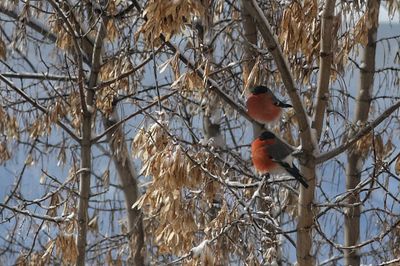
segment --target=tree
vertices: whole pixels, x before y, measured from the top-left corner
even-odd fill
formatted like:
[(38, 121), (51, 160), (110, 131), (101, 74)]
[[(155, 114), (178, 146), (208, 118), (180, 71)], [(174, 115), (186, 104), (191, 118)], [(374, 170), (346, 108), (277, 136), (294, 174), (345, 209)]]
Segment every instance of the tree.
[[(362, 2), (315, 1), (291, 2), (245, 0), (241, 1), (62, 1), (10, 1), (0, 4), (1, 21), (0, 52), (1, 58), (0, 161), (4, 178), (4, 201), (0, 202), (1, 230), (8, 234), (0, 240), (0, 250), (5, 264), (99, 264), (120, 265), (175, 264), (179, 263), (216, 265), (239, 264), (257, 265), (297, 263), (303, 265), (343, 263), (347, 265), (396, 263), (399, 252), (396, 246), (399, 234), (397, 177), (400, 167), (397, 135), (399, 99), (397, 93), (400, 75), (398, 44), (400, 37), (394, 33), (378, 39), (380, 1)], [(310, 188), (299, 187), (289, 176), (260, 176), (254, 172), (250, 162), (249, 145), (264, 127), (251, 119), (243, 108), (248, 89), (255, 84), (264, 84), (294, 105), (278, 122), (268, 127), (292, 145), (300, 147), (295, 155)], [(399, 13), (395, 1), (387, 1), (389, 14)], [(360, 86), (353, 89), (355, 79)]]

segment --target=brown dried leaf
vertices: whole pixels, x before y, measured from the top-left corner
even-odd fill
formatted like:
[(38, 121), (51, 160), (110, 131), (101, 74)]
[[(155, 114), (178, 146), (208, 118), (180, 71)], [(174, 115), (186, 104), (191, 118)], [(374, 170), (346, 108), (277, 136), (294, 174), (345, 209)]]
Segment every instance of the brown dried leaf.
[(29, 153), (26, 159), (25, 158), (25, 163), (27, 166), (31, 166), (35, 164), (35, 161), (34, 161), (32, 153)]
[(57, 208), (60, 203), (60, 198), (58, 193), (56, 193), (51, 196), (51, 197), (49, 209), (47, 211), (47, 215), (52, 217), (56, 217), (57, 215)]
[(367, 14), (364, 14), (359, 20), (354, 29), (354, 38), (356, 43), (359, 43), (363, 45), (364, 46), (366, 46), (368, 42), (368, 33), (367, 18)]
[(396, 160), (395, 167), (395, 173), (398, 175), (400, 175), (400, 156), (398, 156)]
[(94, 215), (90, 220), (88, 223), (88, 226), (89, 230), (90, 230), (95, 233), (98, 233), (98, 215)]
[(7, 116), (6, 120), (6, 132), (7, 136), (12, 138), (15, 139), (19, 139), (19, 126), (16, 117), (12, 116)]
[(118, 36), (118, 29), (116, 25), (115, 26), (115, 21), (110, 19), (110, 21), (109, 19), (106, 28), (108, 29), (106, 30), (107, 34), (106, 38), (110, 41), (114, 41)]
[(0, 38), (0, 59), (6, 60), (7, 51), (6, 48), (5, 42)]
[(389, 138), (384, 147), (384, 158), (388, 157), (393, 150), (393, 145), (390, 139)]
[(54, 240), (50, 240), (46, 245), (47, 247), (45, 252), (42, 256), (42, 259), (46, 261), (49, 260), (55, 246), (55, 242)]
[(66, 161), (66, 149), (64, 144), (65, 144), (63, 141), (62, 147), (60, 149), (59, 153), (57, 157), (57, 166), (65, 165)]
[(378, 159), (382, 160), (383, 159), (385, 154), (384, 153), (384, 148), (382, 139), (380, 135), (375, 135), (374, 143), (375, 153)]
[(259, 84), (260, 80), (259, 73), (260, 75), (260, 60), (261, 60), (260, 56), (258, 56), (256, 61), (247, 78), (244, 79), (245, 83), (245, 88), (244, 92), (246, 92), (252, 87), (256, 84)]
[(180, 32), (186, 22), (190, 21), (193, 15), (200, 16), (204, 16), (205, 9), (201, 2), (193, 0), (181, 1), (152, 0), (147, 2), (147, 6), (145, 9), (143, 14), (149, 19), (141, 26), (137, 34), (135, 34), (135, 39), (138, 39), (138, 34), (142, 34), (145, 41), (156, 47), (159, 42), (159, 36), (163, 33), (167, 41), (174, 35)]
[(366, 158), (372, 146), (372, 134), (371, 132), (369, 133), (357, 141), (355, 145), (355, 152), (364, 158)]
[(110, 179), (110, 170), (108, 169), (106, 169), (102, 175), (101, 177), (102, 183), (105, 189), (107, 190), (109, 189)]
[(56, 255), (63, 258), (63, 262), (69, 264), (75, 264), (78, 253), (77, 247), (74, 239), (73, 234), (68, 234), (60, 233), (57, 237), (55, 242), (56, 242)]
[(131, 206), (131, 209), (136, 209), (140, 210), (145, 202), (146, 199), (148, 195), (147, 193), (143, 195)]
[(10, 153), (7, 146), (7, 142), (5, 141), (1, 141), (0, 144), (0, 163), (1, 163), (10, 159), (11, 157)]
[(22, 254), (18, 257), (17, 257), (16, 261), (14, 263), (15, 266), (27, 266), (28, 264), (28, 262), (25, 255), (23, 254)]

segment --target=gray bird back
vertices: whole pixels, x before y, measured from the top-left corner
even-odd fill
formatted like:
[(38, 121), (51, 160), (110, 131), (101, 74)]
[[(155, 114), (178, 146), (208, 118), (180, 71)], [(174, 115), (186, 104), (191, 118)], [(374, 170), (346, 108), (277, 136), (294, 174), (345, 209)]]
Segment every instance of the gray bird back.
[(288, 144), (276, 137), (275, 139), (275, 143), (271, 145), (268, 145), (267, 150), (268, 154), (274, 159), (277, 161), (281, 161), (283, 160), (295, 150)]

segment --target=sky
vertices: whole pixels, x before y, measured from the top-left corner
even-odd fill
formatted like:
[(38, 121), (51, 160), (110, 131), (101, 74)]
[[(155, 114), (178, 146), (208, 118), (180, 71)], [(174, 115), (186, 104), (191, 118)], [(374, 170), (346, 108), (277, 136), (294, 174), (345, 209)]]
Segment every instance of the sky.
[(400, 12), (396, 12), (391, 21), (388, 13), (388, 9), (384, 6), (381, 6), (380, 10), (379, 19), (381, 23), (389, 23), (391, 22), (392, 24), (396, 23), (400, 23), (400, 18), (399, 14)]

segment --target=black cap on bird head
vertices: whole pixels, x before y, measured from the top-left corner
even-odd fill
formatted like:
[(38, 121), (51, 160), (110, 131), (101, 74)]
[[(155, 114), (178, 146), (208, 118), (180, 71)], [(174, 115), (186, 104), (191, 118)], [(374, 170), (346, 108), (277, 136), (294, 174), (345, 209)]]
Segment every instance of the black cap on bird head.
[(260, 135), (259, 139), (263, 141), (264, 140), (274, 139), (276, 138), (274, 134), (272, 132), (268, 131), (265, 131)]
[(257, 86), (250, 88), (250, 92), (255, 95), (259, 94), (266, 93), (270, 92), (270, 89), (267, 87), (262, 85), (258, 85), (260, 86)]

